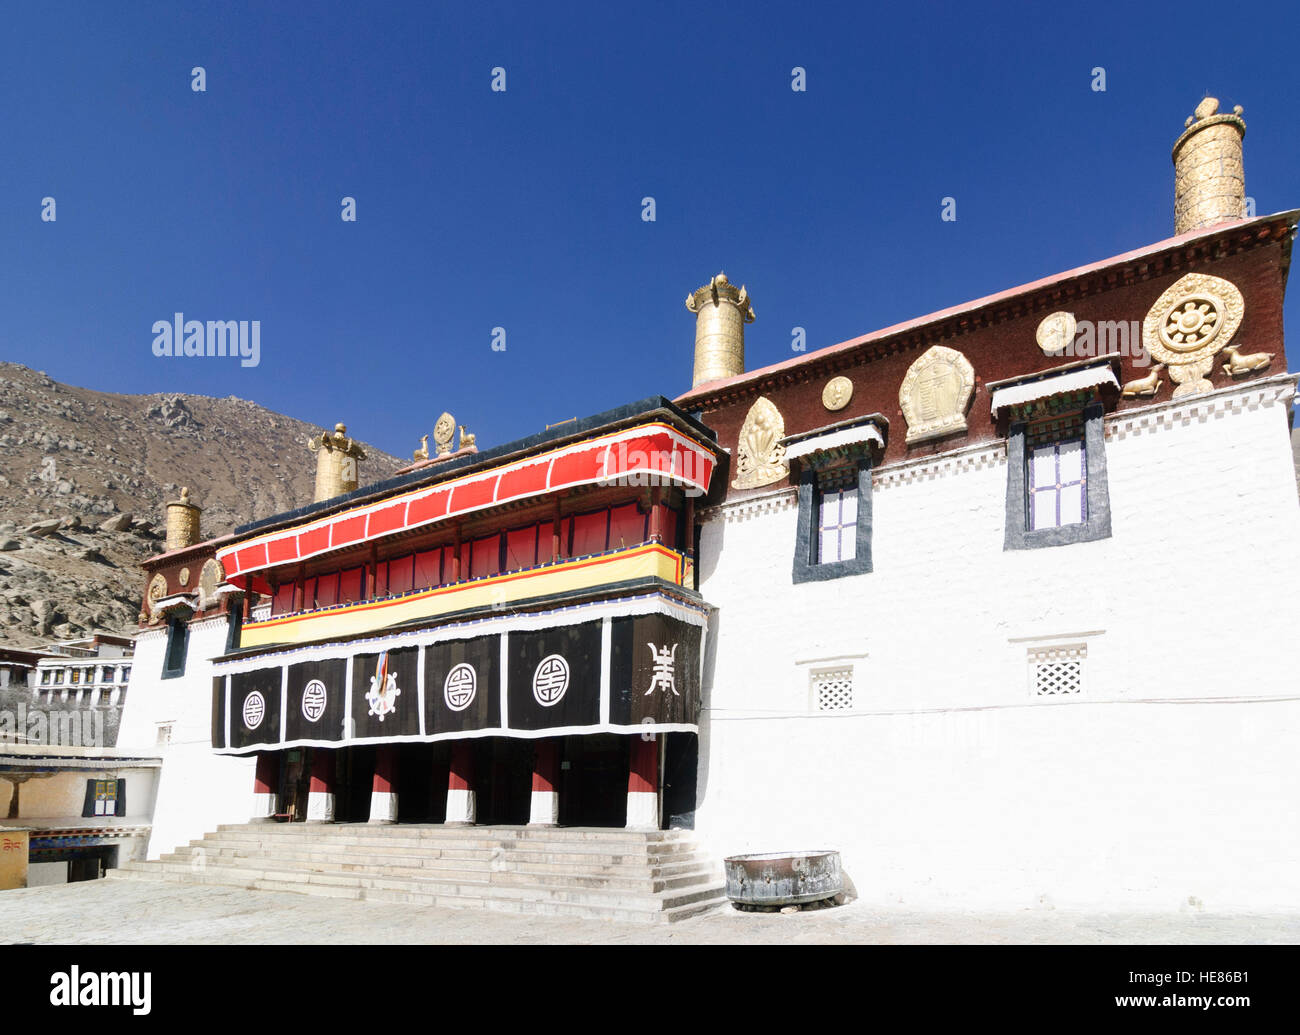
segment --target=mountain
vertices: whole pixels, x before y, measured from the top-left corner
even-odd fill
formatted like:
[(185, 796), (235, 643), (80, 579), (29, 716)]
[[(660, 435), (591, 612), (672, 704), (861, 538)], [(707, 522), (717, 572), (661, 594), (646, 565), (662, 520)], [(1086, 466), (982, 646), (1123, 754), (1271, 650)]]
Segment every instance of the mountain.
[[(191, 500), (202, 507), (201, 528), (205, 539), (226, 533), (239, 524), (312, 501), (315, 461), (305, 443), (324, 429), (268, 410), (247, 400), (177, 394), (121, 395), (61, 384), (25, 366), (0, 362), (0, 644), (19, 647), (101, 631), (133, 633), (144, 592), (140, 561), (163, 550), (164, 504), (188, 485)], [(385, 478), (405, 462), (367, 446), (360, 473), (363, 484)]]

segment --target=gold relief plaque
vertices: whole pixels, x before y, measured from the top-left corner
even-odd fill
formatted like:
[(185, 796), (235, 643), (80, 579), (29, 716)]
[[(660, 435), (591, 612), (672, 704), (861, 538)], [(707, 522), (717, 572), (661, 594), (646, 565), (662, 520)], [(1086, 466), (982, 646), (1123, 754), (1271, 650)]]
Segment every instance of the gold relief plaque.
[(178, 577), (178, 581), (181, 587), (187, 586), (190, 578), (190, 571), (188, 567), (185, 567), (180, 570)]
[(1177, 385), (1173, 393), (1174, 398), (1208, 392), (1213, 386), (1206, 376), (1212, 371), (1216, 355), (1230, 343), (1240, 324), (1244, 311), (1244, 301), (1238, 288), (1227, 280), (1206, 274), (1190, 273), (1181, 278), (1161, 295), (1152, 306), (1143, 322), (1143, 344), (1154, 361), (1165, 364), (1172, 379)]
[(851, 399), (853, 392), (853, 385), (849, 378), (842, 376), (837, 376), (827, 383), (822, 394), (822, 401), (825, 408), (829, 411), (837, 411), (843, 409)]
[(967, 430), (966, 412), (974, 392), (974, 369), (964, 355), (957, 351), (943, 346), (932, 346), (909, 367), (900, 389), (899, 400), (908, 428), (905, 443), (910, 444)]
[(1036, 334), (1037, 343), (1046, 356), (1060, 356), (1073, 341), (1078, 327), (1074, 314), (1065, 312), (1054, 312), (1043, 319), (1038, 326)]
[(788, 476), (789, 469), (781, 439), (785, 437), (784, 420), (776, 406), (765, 397), (759, 397), (749, 411), (739, 433), (737, 448), (737, 476), (731, 485), (737, 489), (748, 489), (770, 484)]
[(154, 576), (149, 585), (146, 597), (149, 613), (152, 615), (158, 602), (166, 596), (167, 586), (166, 578), (159, 572)]
[(200, 572), (198, 585), (201, 599), (206, 607), (215, 600), (217, 588), (224, 579), (224, 571), (222, 565), (214, 558), (210, 558), (203, 565)]

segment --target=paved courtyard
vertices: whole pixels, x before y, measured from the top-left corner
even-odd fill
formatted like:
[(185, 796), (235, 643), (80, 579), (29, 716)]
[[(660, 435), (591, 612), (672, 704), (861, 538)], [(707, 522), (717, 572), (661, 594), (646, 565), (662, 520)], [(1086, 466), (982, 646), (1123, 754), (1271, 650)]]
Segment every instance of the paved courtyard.
[(657, 926), (353, 901), (213, 886), (161, 885), (153, 882), (101, 881), (0, 892), (0, 943), (143, 944), (401, 943), (406, 944), (919, 944), (1148, 944), (1157, 943), (1300, 944), (1300, 914), (1128, 913), (1085, 913), (1048, 909), (993, 913), (929, 912), (872, 908), (860, 903), (794, 914), (742, 913), (726, 907), (673, 925)]

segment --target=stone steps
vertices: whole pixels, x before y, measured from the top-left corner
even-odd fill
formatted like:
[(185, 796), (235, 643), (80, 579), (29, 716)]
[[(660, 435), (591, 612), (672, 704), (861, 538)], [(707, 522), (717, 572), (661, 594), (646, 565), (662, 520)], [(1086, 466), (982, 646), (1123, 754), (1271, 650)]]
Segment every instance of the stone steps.
[(658, 891), (674, 889), (710, 880), (715, 874), (710, 861), (700, 853), (670, 864), (655, 866), (599, 866), (589, 867), (525, 860), (510, 866), (509, 860), (493, 859), (466, 862), (414, 857), (391, 858), (380, 855), (353, 857), (303, 851), (279, 853), (205, 850), (201, 856), (194, 847), (162, 855), (157, 862), (166, 873), (190, 872), (197, 868), (264, 869), (269, 864), (278, 869), (327, 874), (371, 873), (395, 877), (432, 878), (444, 880), (531, 884), (551, 886), (612, 887)]
[(604, 845), (589, 840), (570, 845), (552, 840), (540, 842), (506, 840), (486, 843), (480, 846), (447, 845), (431, 840), (420, 842), (394, 841), (391, 845), (372, 839), (349, 841), (340, 839), (321, 842), (230, 837), (220, 836), (190, 842), (189, 849), (203, 848), (207, 852), (268, 852), (289, 857), (300, 854), (353, 855), (360, 859), (403, 856), (469, 861), (496, 857), (519, 860), (537, 859), (586, 865), (616, 865), (621, 863), (657, 866), (690, 859), (699, 854), (696, 846), (687, 842), (658, 845), (629, 846), (619, 843)]
[(363, 900), (639, 922), (671, 922), (726, 904), (720, 868), (697, 848), (687, 832), (549, 828), (261, 824), (219, 826), (218, 831), (151, 862), (129, 862), (108, 873), (111, 878), (239, 887)]

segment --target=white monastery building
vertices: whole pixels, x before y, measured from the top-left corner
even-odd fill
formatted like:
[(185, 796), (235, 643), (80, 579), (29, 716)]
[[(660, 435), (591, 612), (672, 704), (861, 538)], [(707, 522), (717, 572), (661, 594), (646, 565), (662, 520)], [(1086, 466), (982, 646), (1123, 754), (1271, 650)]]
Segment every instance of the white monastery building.
[[(683, 852), (651, 875), (667, 914), (717, 903), (717, 861), (739, 853), (838, 850), (852, 892), (880, 906), (1275, 909), (1300, 907), (1300, 698), (1293, 686), (1300, 509), (1289, 431), (1297, 376), (1287, 371), (1281, 315), (1297, 212), (1245, 219), (1241, 113), (1204, 100), (1176, 144), (1174, 237), (754, 371), (744, 369), (744, 326), (755, 318), (747, 290), (718, 275), (686, 299), (697, 320), (693, 387), (673, 402), (656, 396), (483, 452), (445, 413), (410, 466), (385, 483), (359, 485), (360, 448), (341, 425), (318, 436), (316, 500), (204, 542), (188, 498), (169, 504), (168, 551), (151, 562), (120, 744), (163, 755), (150, 857), (230, 823), (313, 822), (323, 844), (341, 824), (364, 824), (391, 837), (488, 837), (637, 836), (655, 866)], [(536, 871), (521, 868), (474, 878), (504, 894)]]

